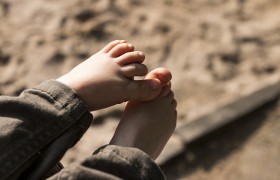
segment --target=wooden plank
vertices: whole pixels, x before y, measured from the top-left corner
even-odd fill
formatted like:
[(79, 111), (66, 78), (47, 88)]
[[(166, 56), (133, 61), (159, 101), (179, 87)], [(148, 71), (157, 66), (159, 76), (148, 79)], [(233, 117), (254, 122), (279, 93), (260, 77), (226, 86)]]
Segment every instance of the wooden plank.
[(176, 129), (175, 133), (183, 140), (184, 144), (188, 144), (203, 136), (216, 130), (229, 123), (234, 121), (243, 116), (268, 103), (274, 100), (279, 96), (280, 92), (280, 82), (270, 85), (251, 94), (247, 96), (242, 97), (235, 101), (218, 109), (212, 113), (206, 115), (183, 125)]

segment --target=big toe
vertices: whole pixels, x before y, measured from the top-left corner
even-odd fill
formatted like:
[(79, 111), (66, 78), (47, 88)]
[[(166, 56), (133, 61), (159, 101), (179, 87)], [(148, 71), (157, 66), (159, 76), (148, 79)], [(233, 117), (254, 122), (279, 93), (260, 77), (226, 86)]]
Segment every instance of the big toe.
[(168, 85), (166, 84), (171, 81), (172, 77), (172, 75), (170, 71), (168, 69), (160, 67), (161, 68), (157, 68), (148, 73), (146, 77), (144, 78), (147, 79), (157, 79), (161, 82), (162, 86)]
[(128, 86), (129, 97), (128, 101), (129, 100), (146, 101), (151, 100), (155, 98), (160, 94), (161, 90), (161, 82), (157, 79), (147, 79), (143, 80), (131, 81), (131, 82)]

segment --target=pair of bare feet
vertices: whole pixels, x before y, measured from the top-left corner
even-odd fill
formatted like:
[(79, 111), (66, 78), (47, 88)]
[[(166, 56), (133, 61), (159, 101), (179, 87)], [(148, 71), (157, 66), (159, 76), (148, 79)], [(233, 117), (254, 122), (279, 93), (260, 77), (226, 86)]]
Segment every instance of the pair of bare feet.
[[(143, 64), (145, 57), (143, 53), (138, 51), (134, 51), (134, 47), (123, 40), (118, 40), (110, 43), (97, 53), (85, 61), (57, 80), (65, 84), (77, 92), (87, 105), (89, 110), (92, 111), (111, 106), (120, 103), (128, 101), (124, 113), (123, 117), (116, 130), (110, 144), (137, 148), (145, 152), (155, 159), (160, 153), (175, 129), (176, 123), (176, 101), (173, 93), (171, 89), (171, 74), (166, 68), (158, 68), (148, 73), (147, 67)], [(134, 76), (143, 76), (146, 75), (145, 80), (134, 80)]]

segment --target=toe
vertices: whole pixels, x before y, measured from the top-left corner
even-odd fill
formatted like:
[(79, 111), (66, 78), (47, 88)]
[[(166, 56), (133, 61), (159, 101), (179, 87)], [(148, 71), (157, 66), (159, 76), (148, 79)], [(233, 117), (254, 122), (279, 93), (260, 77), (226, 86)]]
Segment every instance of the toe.
[(174, 113), (175, 126), (176, 128), (177, 117), (178, 113), (176, 109)]
[(169, 92), (166, 97), (167, 100), (171, 103), (172, 102), (174, 98), (174, 94), (173, 91), (169, 91)]
[(144, 53), (136, 51), (134, 52), (130, 52), (126, 53), (115, 59), (116, 63), (118, 63), (120, 65), (125, 65), (135, 63), (142, 63), (144, 61), (145, 57)]
[(126, 43), (126, 41), (124, 40), (116, 40), (111, 42), (107, 45), (101, 50), (103, 53), (107, 53), (113, 48), (117, 45), (122, 43)]
[(166, 97), (171, 90), (171, 83), (169, 82), (168, 84), (163, 87), (161, 92), (159, 96), (162, 97)]
[(120, 56), (128, 52), (130, 52), (134, 50), (134, 49), (133, 45), (126, 43), (120, 43), (122, 44), (118, 44), (114, 47), (108, 52), (111, 56), (112, 57), (114, 57), (115, 58)]
[(177, 106), (177, 102), (174, 98), (171, 102), (171, 106), (172, 105), (175, 110)]
[(128, 65), (121, 67), (121, 70), (123, 74), (127, 77), (132, 78), (135, 76), (144, 76), (148, 73), (148, 69), (147, 69), (146, 65), (142, 64), (132, 64)]
[(158, 96), (161, 91), (161, 84), (159, 80), (157, 79), (150, 79), (146, 80), (142, 80), (132, 81), (128, 84), (129, 100), (133, 100), (146, 101), (151, 100)]
[(159, 82), (161, 82), (163, 86), (167, 84), (172, 79), (172, 75), (170, 71), (168, 69), (164, 68), (157, 68), (153, 70), (149, 73), (148, 74), (145, 79), (151, 79), (155, 78), (159, 80), (161, 81)]

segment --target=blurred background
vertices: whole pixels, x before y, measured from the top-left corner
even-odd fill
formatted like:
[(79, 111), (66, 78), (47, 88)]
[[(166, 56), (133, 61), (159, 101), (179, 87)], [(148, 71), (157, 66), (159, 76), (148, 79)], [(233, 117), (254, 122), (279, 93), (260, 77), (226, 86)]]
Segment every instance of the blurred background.
[[(4, 0), (0, 0), (0, 95), (17, 95), (23, 90), (34, 86), (45, 80), (57, 78), (99, 50), (109, 42), (116, 39), (124, 39), (133, 44), (137, 50), (143, 51), (146, 55), (146, 63), (150, 70), (161, 66), (170, 69), (173, 74), (172, 84), (178, 104), (178, 127), (215, 110), (224, 105), (278, 81), (280, 77), (280, 0), (122, 0)], [(279, 118), (280, 112), (277, 105), (269, 106), (262, 115), (256, 117), (262, 117), (226, 133), (222, 133), (210, 140), (195, 145), (170, 164), (163, 167), (168, 179), (266, 179), (280, 179), (280, 160), (280, 142), (278, 134), (280, 127)], [(124, 104), (92, 113), (96, 116), (93, 125), (77, 145), (68, 152), (63, 160), (65, 165), (88, 156), (98, 147), (108, 143), (121, 116)]]

